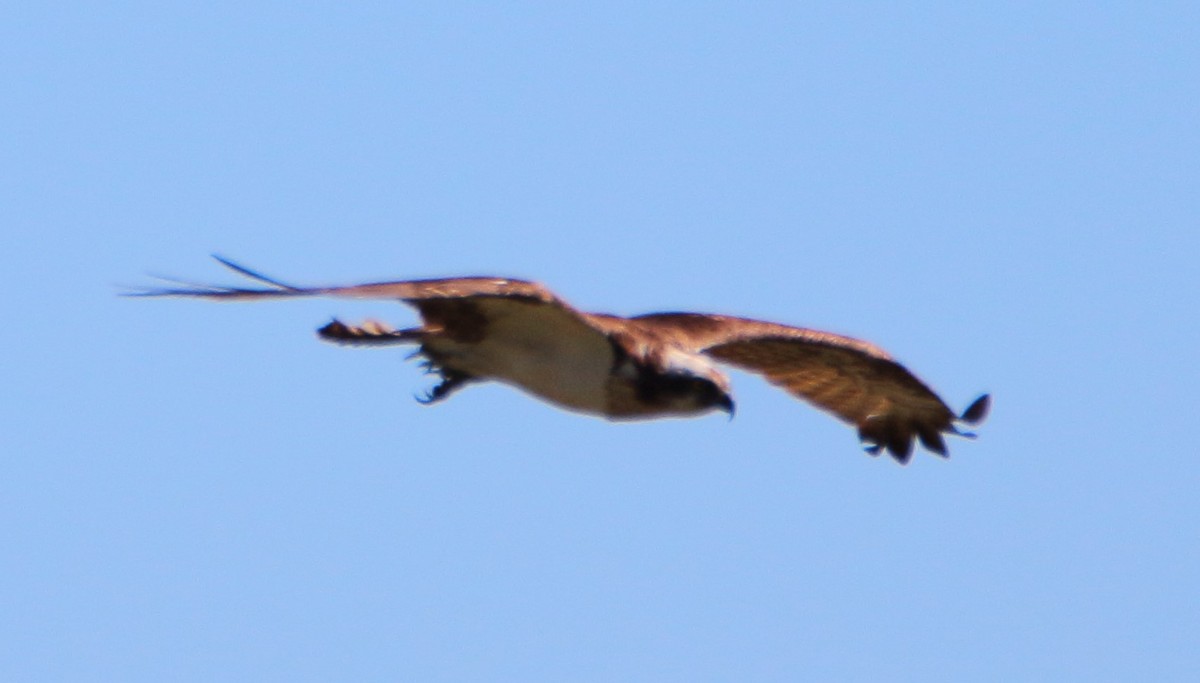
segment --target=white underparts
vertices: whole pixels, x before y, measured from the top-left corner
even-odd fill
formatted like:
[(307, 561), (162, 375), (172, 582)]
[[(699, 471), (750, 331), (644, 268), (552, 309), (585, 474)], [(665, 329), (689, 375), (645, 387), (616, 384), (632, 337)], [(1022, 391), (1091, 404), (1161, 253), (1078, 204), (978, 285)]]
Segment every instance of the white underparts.
[[(552, 307), (537, 307), (507, 302), (491, 305), (486, 333), (480, 342), (456, 342), (443, 337), (427, 339), (426, 345), (440, 356), (445, 365), (482, 379), (492, 379), (510, 384), (569, 409), (596, 414), (605, 414), (607, 405), (607, 384), (613, 368), (614, 352), (608, 339), (598, 331)], [(506, 315), (509, 306), (524, 306), (518, 315)]]

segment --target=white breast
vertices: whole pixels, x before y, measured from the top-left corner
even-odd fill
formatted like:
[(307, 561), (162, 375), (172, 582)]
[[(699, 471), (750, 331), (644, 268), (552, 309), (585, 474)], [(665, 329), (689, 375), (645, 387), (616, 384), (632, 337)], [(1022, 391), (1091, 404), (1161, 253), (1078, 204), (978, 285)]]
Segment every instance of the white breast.
[(487, 318), (486, 334), (479, 343), (460, 343), (444, 339), (430, 340), (426, 343), (445, 358), (446, 364), (480, 378), (495, 379), (518, 387), (549, 401), (570, 409), (602, 415), (606, 407), (606, 384), (613, 367), (614, 353), (611, 345), (604, 335), (572, 314), (557, 307), (505, 300), (495, 300), (480, 305)]

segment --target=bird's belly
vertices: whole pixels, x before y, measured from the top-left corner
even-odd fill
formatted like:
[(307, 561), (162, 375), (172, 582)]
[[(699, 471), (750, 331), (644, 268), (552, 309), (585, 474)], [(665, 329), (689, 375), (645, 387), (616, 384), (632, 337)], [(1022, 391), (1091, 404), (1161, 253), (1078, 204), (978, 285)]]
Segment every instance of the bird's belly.
[(582, 344), (541, 339), (537, 340), (486, 340), (473, 344), (454, 344), (455, 349), (440, 348), (445, 364), (477, 377), (491, 379), (512, 385), (538, 397), (568, 409), (598, 415), (606, 414), (608, 405), (606, 392), (613, 365), (612, 349), (608, 344)]

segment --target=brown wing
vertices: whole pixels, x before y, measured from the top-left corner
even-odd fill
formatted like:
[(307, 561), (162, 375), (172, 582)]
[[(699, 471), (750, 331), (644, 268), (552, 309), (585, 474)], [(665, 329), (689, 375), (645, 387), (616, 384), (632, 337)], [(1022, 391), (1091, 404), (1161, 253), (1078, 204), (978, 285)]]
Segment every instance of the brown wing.
[(676, 343), (746, 370), (762, 374), (769, 382), (857, 427), (859, 436), (873, 455), (885, 448), (898, 462), (907, 463), (915, 437), (929, 450), (946, 457), (942, 433), (968, 435), (955, 429), (955, 421), (978, 422), (985, 416), (990, 398), (981, 395), (961, 416), (956, 416), (934, 392), (880, 348), (866, 342), (834, 334), (766, 322), (715, 315), (670, 313), (639, 316), (633, 320), (672, 338)]
[[(440, 354), (458, 355), (463, 350), (454, 345), (475, 345), (487, 337), (505, 347), (505, 354), (519, 348), (521, 355), (547, 354), (580, 355), (583, 359), (611, 358), (613, 350), (605, 330), (590, 323), (588, 318), (540, 284), (503, 277), (459, 277), (360, 284), (344, 287), (298, 287), (277, 280), (218, 256), (213, 256), (224, 266), (266, 287), (226, 287), (180, 281), (181, 286), (136, 290), (131, 296), (184, 296), (222, 301), (238, 301), (289, 298), (293, 296), (333, 296), (352, 299), (398, 299), (416, 307), (425, 323), (421, 328), (398, 330), (372, 320), (360, 325), (347, 325), (335, 319), (317, 332), (326, 341), (357, 346), (384, 346), (396, 343), (421, 343), (421, 352), (436, 358)], [(457, 357), (451, 370), (470, 375), (487, 375), (498, 367), (456, 367), (470, 362)], [(528, 364), (528, 358), (513, 358), (510, 364)], [(434, 358), (437, 364), (450, 366), (450, 359)]]
[(127, 293), (131, 296), (159, 297), (164, 296), (205, 298), (226, 301), (317, 296), (365, 299), (400, 299), (414, 304), (426, 300), (489, 296), (520, 299), (565, 305), (550, 291), (538, 284), (522, 280), (493, 277), (474, 277), (414, 280), (325, 287), (300, 287), (289, 285), (249, 269), (220, 256), (213, 255), (217, 261), (239, 274), (268, 286), (258, 288), (222, 286), (180, 282), (178, 287), (149, 288)]

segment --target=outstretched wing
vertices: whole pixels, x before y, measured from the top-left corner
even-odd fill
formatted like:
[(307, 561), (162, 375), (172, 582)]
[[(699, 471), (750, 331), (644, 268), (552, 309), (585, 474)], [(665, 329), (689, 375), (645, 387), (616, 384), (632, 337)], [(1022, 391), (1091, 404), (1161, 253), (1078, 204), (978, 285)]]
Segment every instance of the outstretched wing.
[(725, 316), (683, 313), (663, 313), (634, 317), (638, 323), (688, 349), (764, 376), (769, 382), (855, 426), (873, 456), (885, 448), (898, 462), (905, 463), (910, 459), (914, 439), (919, 439), (923, 446), (943, 457), (947, 455), (942, 433), (972, 436), (955, 428), (955, 421), (977, 423), (985, 417), (990, 399), (984, 394), (960, 415), (955, 415), (933, 391), (876, 345), (840, 335), (777, 324)]
[(162, 278), (179, 286), (140, 289), (126, 293), (130, 296), (157, 297), (195, 297), (229, 301), (274, 298), (324, 296), (363, 299), (397, 299), (415, 303), (426, 300), (489, 296), (520, 299), (564, 305), (553, 293), (538, 284), (522, 280), (494, 277), (470, 277), (382, 282), (346, 286), (300, 287), (287, 284), (247, 268), (221, 256), (214, 255), (215, 260), (243, 276), (260, 283), (266, 287), (241, 287), (201, 284)]
[(425, 323), (421, 329), (393, 330), (373, 321), (360, 326), (349, 326), (335, 320), (318, 331), (323, 339), (339, 343), (365, 344), (411, 343), (416, 341), (478, 343), (486, 334), (520, 350), (535, 350), (575, 343), (608, 349), (605, 333), (589, 323), (586, 317), (539, 284), (517, 279), (494, 277), (468, 277), (381, 282), (344, 286), (302, 287), (288, 284), (245, 267), (218, 255), (213, 256), (221, 264), (243, 276), (264, 285), (259, 287), (208, 285), (161, 278), (178, 286), (132, 290), (128, 296), (205, 298), (220, 301), (239, 301), (318, 296), (359, 299), (396, 299), (416, 307)]
[[(396, 281), (332, 287), (299, 287), (276, 280), (217, 256), (220, 263), (263, 286), (255, 287), (203, 285), (184, 282), (174, 286), (130, 292), (134, 296), (205, 298), (224, 302), (319, 296), (361, 299), (396, 299), (416, 307), (424, 323), (420, 328), (396, 330), (374, 321), (352, 327), (334, 319), (317, 332), (323, 339), (341, 344), (359, 345), (420, 344), (420, 353), (454, 386), (468, 379), (501, 379), (558, 404), (585, 411), (602, 412), (605, 405), (603, 389), (614, 361), (615, 348), (606, 331), (542, 286), (531, 282), (507, 278), (481, 277)], [(433, 398), (440, 398), (448, 390), (445, 384), (434, 390)]]

